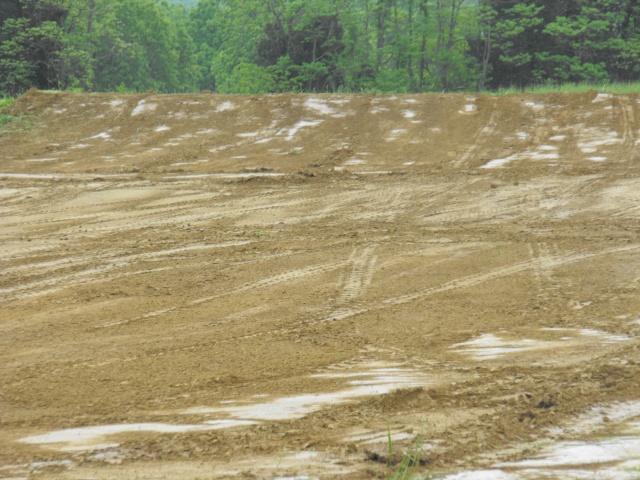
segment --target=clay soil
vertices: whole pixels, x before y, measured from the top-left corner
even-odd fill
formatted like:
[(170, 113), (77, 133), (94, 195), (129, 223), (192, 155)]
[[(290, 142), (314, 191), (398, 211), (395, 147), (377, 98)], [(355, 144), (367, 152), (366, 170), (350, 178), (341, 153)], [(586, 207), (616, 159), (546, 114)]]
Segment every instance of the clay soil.
[[(0, 477), (72, 479), (143, 478), (195, 479), (295, 477), (367, 479), (384, 477), (406, 448), (421, 447), (420, 473), (454, 472), (528, 456), (530, 442), (549, 437), (549, 427), (564, 427), (594, 406), (640, 398), (640, 97), (597, 94), (520, 95), (500, 97), (460, 95), (396, 96), (264, 96), (71, 94), (33, 91), (18, 99), (12, 111), (23, 119), (2, 128), (0, 147)], [(122, 424), (170, 425), (175, 431), (131, 431), (71, 440), (43, 441), (42, 435), (67, 429)], [(388, 453), (387, 434), (392, 435), (395, 454)]]

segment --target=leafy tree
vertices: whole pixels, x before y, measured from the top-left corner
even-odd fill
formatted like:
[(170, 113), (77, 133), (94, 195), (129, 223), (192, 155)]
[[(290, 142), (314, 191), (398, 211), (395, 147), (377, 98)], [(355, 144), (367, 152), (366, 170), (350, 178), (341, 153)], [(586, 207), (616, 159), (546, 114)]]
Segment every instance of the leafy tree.
[(338, 64), (338, 60), (345, 47), (342, 41), (343, 31), (338, 15), (312, 16), (303, 9), (294, 12), (289, 18), (279, 15), (265, 27), (265, 35), (259, 42), (257, 48), (259, 64), (272, 67), (272, 71), (292, 86), (297, 86), (307, 91), (333, 91), (343, 85), (342, 72)]
[(64, 28), (69, 12), (68, 6), (61, 0), (22, 0), (3, 3), (7, 8), (4, 12), (4, 17), (0, 27), (0, 90), (10, 95), (15, 95), (33, 86), (44, 89), (51, 88), (65, 88), (79, 81), (86, 73), (88, 56), (76, 51)]

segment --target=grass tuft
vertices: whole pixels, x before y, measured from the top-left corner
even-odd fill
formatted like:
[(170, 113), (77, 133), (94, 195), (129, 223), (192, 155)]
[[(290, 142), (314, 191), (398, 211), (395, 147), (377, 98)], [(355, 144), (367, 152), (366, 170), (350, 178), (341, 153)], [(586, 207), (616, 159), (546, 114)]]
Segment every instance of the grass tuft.
[(417, 470), (421, 465), (421, 461), (423, 437), (421, 434), (416, 437), (408, 452), (403, 452), (401, 461), (393, 468), (392, 463), (394, 457), (393, 452), (393, 445), (391, 435), (390, 426), (388, 426), (388, 447), (389, 463), (388, 467), (389, 471), (385, 480), (418, 480), (431, 477), (424, 477), (418, 474)]
[(631, 83), (607, 83), (603, 84), (581, 83), (568, 83), (557, 85), (549, 85), (529, 86), (522, 88), (513, 87), (509, 88), (504, 88), (491, 92), (485, 92), (493, 95), (504, 96), (502, 95), (529, 93), (534, 94), (561, 93), (585, 93), (591, 91), (595, 91), (614, 94), (627, 94), (640, 92), (640, 82), (633, 82)]
[(5, 125), (9, 123), (15, 119), (15, 117), (5, 112), (9, 112), (8, 111), (15, 101), (14, 97), (4, 97), (0, 99), (0, 127)]

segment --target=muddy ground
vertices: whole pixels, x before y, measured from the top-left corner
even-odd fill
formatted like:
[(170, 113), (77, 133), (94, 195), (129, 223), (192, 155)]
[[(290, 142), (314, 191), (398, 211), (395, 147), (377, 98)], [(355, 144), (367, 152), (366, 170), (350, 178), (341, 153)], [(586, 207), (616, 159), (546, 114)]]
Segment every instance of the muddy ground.
[[(49, 478), (56, 479), (383, 478), (408, 449), (419, 448), (421, 474), (464, 472), (534, 457), (540, 441), (597, 439), (616, 432), (615, 405), (640, 405), (640, 98), (593, 93), (498, 97), (461, 95), (395, 96), (266, 96), (65, 94), (31, 91), (12, 107), (24, 119), (3, 128), (0, 144), (0, 478)], [(586, 414), (590, 428), (571, 430)]]

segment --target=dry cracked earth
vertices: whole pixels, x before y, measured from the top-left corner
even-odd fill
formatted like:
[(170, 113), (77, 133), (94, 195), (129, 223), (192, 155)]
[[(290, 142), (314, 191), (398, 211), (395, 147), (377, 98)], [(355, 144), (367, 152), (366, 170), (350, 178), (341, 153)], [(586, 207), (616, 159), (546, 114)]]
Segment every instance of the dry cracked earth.
[(596, 93), (543, 95), (265, 96), (75, 94), (29, 91), (12, 108), (23, 120), (4, 126), (0, 140), (0, 479), (99, 479), (373, 479), (393, 475), (406, 452), (420, 451), (415, 467), (417, 478), (525, 480), (539, 478), (640, 479), (640, 96)]

